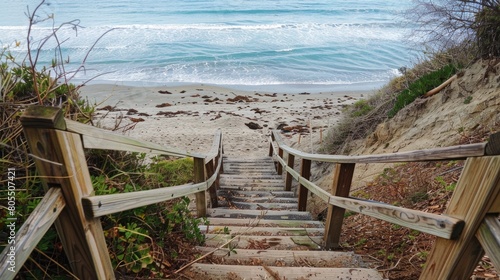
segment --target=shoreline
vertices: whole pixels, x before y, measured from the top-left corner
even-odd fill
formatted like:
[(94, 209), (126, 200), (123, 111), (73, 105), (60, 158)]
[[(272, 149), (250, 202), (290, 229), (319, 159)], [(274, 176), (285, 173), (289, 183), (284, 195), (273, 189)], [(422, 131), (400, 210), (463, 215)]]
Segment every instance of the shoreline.
[(215, 131), (220, 127), (224, 136), (225, 153), (232, 156), (258, 157), (268, 155), (268, 138), (271, 130), (284, 126), (289, 131), (283, 136), (289, 144), (296, 145), (300, 138), (305, 151), (310, 152), (321, 142), (320, 135), (325, 137), (328, 129), (338, 121), (343, 107), (371, 94), (376, 91), (340, 91), (311, 93), (306, 90), (295, 93), (285, 93), (239, 90), (223, 86), (209, 85), (143, 86), (134, 86), (111, 84), (88, 84), (80, 89), (81, 96), (97, 104), (95, 124), (108, 129), (120, 127), (117, 131), (123, 134), (160, 144), (199, 153), (207, 153), (210, 149)]
[(86, 83), (86, 86), (112, 85), (134, 87), (169, 87), (167, 88), (204, 86), (224, 88), (239, 91), (254, 91), (272, 93), (297, 93), (306, 92), (314, 94), (325, 92), (329, 93), (338, 92), (342, 93), (357, 92), (372, 92), (378, 90), (388, 83), (388, 81), (365, 82), (338, 84), (257, 84), (253, 85), (243, 84), (219, 84), (196, 82), (170, 82), (164, 83), (160, 82), (138, 81), (123, 81), (101, 80), (92, 80), (88, 82), (85, 80), (75, 78), (72, 82), (76, 84)]

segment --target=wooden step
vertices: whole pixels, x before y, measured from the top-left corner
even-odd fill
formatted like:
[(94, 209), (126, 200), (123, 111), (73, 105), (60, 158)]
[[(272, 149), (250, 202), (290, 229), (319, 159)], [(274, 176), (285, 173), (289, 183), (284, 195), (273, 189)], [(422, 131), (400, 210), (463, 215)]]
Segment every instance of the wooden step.
[[(249, 235), (238, 235), (233, 241), (225, 246), (223, 247), (230, 248), (253, 249), (272, 250), (320, 250), (322, 245), (323, 240), (323, 236), (271, 236)], [(205, 246), (210, 247), (217, 247), (230, 241), (235, 236), (230, 234), (206, 234)]]
[(224, 162), (233, 163), (245, 163), (264, 162), (273, 162), (275, 161), (271, 158), (273, 157), (266, 157), (248, 158), (235, 158), (223, 156), (223, 160)]
[(227, 209), (211, 208), (207, 210), (207, 214), (209, 217), (230, 218), (258, 218), (272, 220), (312, 220), (312, 215), (308, 212), (301, 211), (277, 210), (251, 210), (231, 209)]
[(251, 191), (280, 191), (284, 190), (284, 186), (271, 186), (254, 184), (254, 185), (249, 184), (247, 185), (228, 185), (224, 184), (226, 185), (220, 185), (220, 189), (223, 190), (230, 190)]
[(292, 227), (275, 227), (253, 226), (230, 226), (204, 225), (200, 225), (199, 228), (203, 233), (220, 234), (225, 234), (230, 233), (230, 234), (253, 235), (257, 235), (268, 236), (272, 235), (287, 236), (322, 236), (324, 233), (324, 228), (314, 228)]
[(235, 180), (240, 180), (252, 182), (255, 181), (264, 181), (266, 180), (275, 181), (279, 180), (284, 181), (282, 176), (280, 175), (275, 175), (271, 174), (263, 175), (254, 174), (250, 175), (246, 174), (226, 174), (222, 173), (221, 175), (220, 173), (220, 179)]
[(238, 163), (226, 163), (228, 162), (224, 163), (224, 169), (254, 169), (258, 170), (275, 171), (274, 168), (274, 164), (272, 163), (254, 163), (250, 164)]
[(220, 189), (218, 190), (217, 191), (218, 195), (223, 196), (230, 196), (234, 198), (238, 197), (243, 198), (279, 198), (296, 199), (293, 191), (244, 191), (234, 190)]
[(257, 182), (249, 182), (241, 181), (225, 180), (221, 180), (220, 182), (220, 186), (223, 187), (237, 186), (248, 187), (257, 187), (261, 186), (276, 187), (282, 187), (284, 190), (284, 184), (281, 180), (279, 181), (275, 180), (277, 181)]
[(231, 208), (257, 210), (298, 210), (297, 203), (282, 203), (278, 202), (278, 203), (274, 202), (268, 203), (270, 202), (248, 202), (234, 201), (230, 199), (228, 200), (219, 200), (218, 209), (226, 209)]
[(212, 217), (208, 217), (207, 220), (211, 226), (240, 226), (251, 227), (255, 226), (264, 227), (287, 227), (291, 228), (295, 227), (306, 228), (321, 228), (325, 225), (320, 221), (308, 220), (274, 220), (264, 219), (250, 218), (246, 219), (238, 218), (230, 218)]
[(293, 203), (297, 204), (298, 203), (298, 199), (297, 198), (285, 197), (279, 197), (269, 196), (265, 197), (235, 196), (224, 194), (224, 195), (219, 192), (218, 191), (218, 196), (219, 196), (225, 197), (228, 201), (235, 202), (239, 202), (260, 203)]
[(362, 280), (360, 279), (372, 280), (383, 279), (377, 271), (371, 269), (357, 268), (329, 268), (295, 267), (261, 266), (246, 266), (226, 265), (198, 264), (191, 266), (190, 271), (199, 275), (200, 279), (208, 280), (211, 279), (282, 279), (304, 279), (313, 280), (336, 279), (351, 279)]
[[(352, 252), (318, 251), (263, 250), (245, 249), (234, 249), (232, 253), (230, 249), (222, 248), (216, 251), (212, 255), (216, 260), (213, 262), (218, 263), (223, 260), (225, 264), (232, 265), (256, 265), (279, 266), (299, 267), (302, 266), (325, 267), (363, 267), (363, 263), (360, 257)], [(197, 247), (196, 249), (202, 254), (213, 251), (213, 247)]]

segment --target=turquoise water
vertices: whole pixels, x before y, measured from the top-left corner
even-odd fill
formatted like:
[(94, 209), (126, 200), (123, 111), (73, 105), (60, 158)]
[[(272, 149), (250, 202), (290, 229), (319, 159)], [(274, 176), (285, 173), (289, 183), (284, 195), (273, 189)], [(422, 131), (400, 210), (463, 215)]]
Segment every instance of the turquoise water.
[[(202, 83), (225, 85), (240, 85), (248, 87), (317, 87), (325, 90), (346, 87), (368, 88), (379, 86), (398, 74), (397, 68), (409, 65), (415, 54), (403, 41), (406, 31), (399, 16), (400, 12), (408, 7), (410, 1), (391, 0), (329, 1), (303, 1), (241, 0), (231, 1), (215, 0), (211, 1), (183, 0), (145, 0), (141, 1), (119, 0), (106, 3), (101, 0), (76, 1), (72, 0), (49, 1), (40, 10), (40, 15), (53, 14), (56, 25), (78, 18), (82, 27), (76, 31), (68, 27), (63, 27), (58, 34), (60, 40), (65, 40), (61, 47), (65, 58), (70, 60), (66, 70), (76, 69), (85, 57), (91, 46), (104, 32), (111, 30), (96, 45), (89, 54), (85, 64), (86, 71), (76, 74), (77, 79), (88, 79), (97, 75), (96, 82), (118, 82), (147, 84)], [(27, 20), (25, 15), (27, 4), (32, 11), (38, 1), (21, 0), (0, 9), (0, 43), (4, 46), (9, 46), (19, 58), (26, 49), (25, 43)], [(35, 42), (46, 35), (52, 25), (51, 20), (35, 25), (32, 35)], [(43, 47), (40, 63), (48, 65), (53, 57), (55, 44), (52, 40)], [(15, 47), (16, 40), (23, 42), (19, 47)]]

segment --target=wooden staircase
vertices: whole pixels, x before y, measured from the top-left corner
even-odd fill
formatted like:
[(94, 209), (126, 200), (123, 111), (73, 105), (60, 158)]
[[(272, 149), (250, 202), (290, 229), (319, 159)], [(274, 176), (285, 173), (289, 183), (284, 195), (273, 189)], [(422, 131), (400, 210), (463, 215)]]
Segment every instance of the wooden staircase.
[(196, 275), (196, 279), (383, 279), (376, 270), (364, 268), (360, 257), (350, 252), (322, 251), (321, 246), (323, 239), (324, 227), (322, 222), (312, 220), (310, 212), (297, 211), (297, 199), (292, 191), (284, 191), (285, 184), (281, 176), (277, 174), (272, 157), (254, 159), (224, 158), (223, 173), (220, 177), (220, 187), (217, 192), (219, 199), (219, 208), (208, 208), (209, 226), (202, 227), (206, 235), (206, 246), (197, 248), (203, 253), (208, 253), (219, 247), (209, 258), (193, 265), (190, 269), (190, 273)]

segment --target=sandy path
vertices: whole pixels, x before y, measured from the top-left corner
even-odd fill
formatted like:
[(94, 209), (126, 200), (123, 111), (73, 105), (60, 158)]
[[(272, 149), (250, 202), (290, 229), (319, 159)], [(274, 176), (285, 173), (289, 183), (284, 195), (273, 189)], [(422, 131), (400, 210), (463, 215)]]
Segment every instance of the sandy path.
[[(312, 123), (313, 142), (307, 127), (301, 137), (301, 142), (318, 144), (321, 133), (326, 134), (327, 128), (338, 121), (342, 107), (372, 92), (326, 92), (314, 94), (296, 93), (287, 94), (258, 92), (239, 91), (216, 86), (196, 85), (173, 87), (134, 87), (102, 84), (85, 86), (81, 90), (82, 96), (99, 104), (96, 121), (100, 126), (110, 129), (120, 123), (119, 127), (135, 125), (131, 130), (118, 129), (123, 134), (164, 145), (201, 153), (207, 152), (210, 148), (214, 133), (218, 127), (223, 131), (225, 153), (232, 156), (258, 157), (267, 155), (269, 131), (280, 126), (307, 126)], [(298, 141), (299, 137), (297, 131), (284, 134), (290, 144)], [(251, 122), (262, 128), (251, 129), (247, 125)]]

